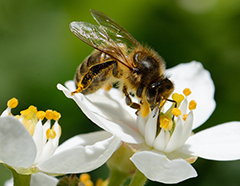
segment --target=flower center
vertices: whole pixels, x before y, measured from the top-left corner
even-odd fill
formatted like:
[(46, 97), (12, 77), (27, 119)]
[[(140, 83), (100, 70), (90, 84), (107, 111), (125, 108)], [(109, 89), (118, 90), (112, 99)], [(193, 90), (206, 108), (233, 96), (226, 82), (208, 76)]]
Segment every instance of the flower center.
[[(43, 120), (45, 118), (48, 120), (53, 120), (57, 121), (60, 119), (61, 115), (61, 114), (56, 111), (48, 110), (46, 112), (42, 111), (38, 111), (36, 107), (31, 105), (31, 106), (28, 107), (28, 109), (20, 111), (20, 115), (18, 115), (14, 116), (18, 119), (21, 119), (22, 117), (22, 122), (25, 127), (32, 136), (35, 130), (35, 127), (39, 120)], [(11, 110), (12, 108), (16, 108), (18, 104), (18, 100), (15, 98), (11, 98), (7, 103), (8, 108), (6, 109), (9, 111), (8, 115), (12, 115)], [(47, 139), (51, 138), (52, 139), (56, 137), (56, 133), (53, 128), (52, 129), (48, 129), (46, 132)], [(61, 129), (59, 125), (59, 131), (60, 131), (59, 136), (60, 138), (61, 133)]]
[[(179, 125), (178, 118), (179, 117), (181, 117), (181, 121), (185, 122), (187, 120), (188, 114), (185, 113), (187, 108), (187, 95), (188, 97), (191, 93), (190, 89), (188, 88), (187, 88), (183, 90), (183, 93), (184, 95), (176, 93), (175, 92), (172, 96), (172, 99), (178, 103), (173, 103), (171, 107), (164, 113), (162, 113), (159, 115), (157, 132), (156, 135), (157, 136), (161, 133), (161, 129), (162, 129), (170, 134), (170, 138), (172, 136), (177, 126), (175, 125)], [(196, 109), (197, 104), (193, 99), (191, 102), (190, 100), (188, 107), (190, 111)], [(174, 119), (176, 116), (176, 120)]]
[(172, 119), (167, 116), (162, 115), (161, 117), (160, 115), (160, 128), (162, 128), (166, 131), (167, 130), (171, 130), (173, 125), (173, 123)]

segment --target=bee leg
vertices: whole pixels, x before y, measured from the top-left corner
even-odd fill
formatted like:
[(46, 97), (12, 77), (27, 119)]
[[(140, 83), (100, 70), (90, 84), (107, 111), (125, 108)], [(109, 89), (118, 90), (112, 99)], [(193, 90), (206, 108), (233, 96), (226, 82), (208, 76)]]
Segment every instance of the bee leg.
[(137, 103), (133, 102), (132, 101), (132, 100), (128, 92), (127, 91), (126, 86), (123, 86), (123, 91), (126, 97), (125, 100), (127, 105), (134, 109), (137, 109), (136, 114), (137, 116), (138, 114), (139, 110), (140, 112), (141, 106), (141, 105)]
[(107, 73), (113, 69), (115, 64), (116, 64), (116, 61), (105, 61), (107, 62), (97, 64), (90, 67), (88, 71), (81, 79), (78, 84), (78, 88), (73, 92), (70, 94), (73, 95), (76, 93), (79, 93), (86, 89), (90, 85), (94, 78), (103, 74), (103, 73)]

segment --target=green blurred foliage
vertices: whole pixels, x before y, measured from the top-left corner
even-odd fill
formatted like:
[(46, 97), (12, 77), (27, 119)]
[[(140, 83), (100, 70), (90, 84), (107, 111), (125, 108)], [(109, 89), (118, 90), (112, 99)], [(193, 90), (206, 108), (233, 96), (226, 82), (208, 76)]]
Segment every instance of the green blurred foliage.
[[(12, 112), (16, 114), (21, 110), (32, 104), (42, 110), (51, 109), (59, 111), (62, 115), (60, 121), (63, 131), (61, 142), (76, 134), (89, 132), (100, 129), (87, 119), (73, 101), (66, 98), (56, 87), (57, 83), (62, 83), (73, 78), (76, 68), (93, 49), (83, 43), (71, 33), (68, 26), (71, 21), (84, 21), (94, 23), (88, 9), (97, 9), (107, 14), (125, 28), (140, 42), (151, 46), (163, 56), (169, 68), (178, 64), (195, 60), (202, 62), (205, 68), (210, 71), (216, 87), (215, 97), (217, 104), (216, 110), (211, 117), (199, 130), (228, 121), (239, 120), (240, 84), (240, 4), (240, 0), (160, 0), (151, 0), (147, 1), (133, 0), (110, 1), (110, 0), (93, 1), (73, 0), (24, 0), (20, 1), (6, 0), (0, 0), (0, 83), (1, 87), (0, 106), (1, 111), (5, 109), (7, 100), (13, 97), (18, 98), (20, 102), (18, 107)], [(240, 177), (240, 161), (224, 162), (218, 162), (199, 159), (194, 165), (199, 174), (198, 178), (187, 180), (178, 185), (212, 186), (217, 185), (239, 185)], [(91, 173), (94, 180), (99, 177), (106, 178), (108, 174), (106, 166)], [(10, 178), (10, 174), (1, 164), (0, 169), (0, 186), (6, 179)], [(150, 182), (146, 185), (161, 185), (158, 183)]]

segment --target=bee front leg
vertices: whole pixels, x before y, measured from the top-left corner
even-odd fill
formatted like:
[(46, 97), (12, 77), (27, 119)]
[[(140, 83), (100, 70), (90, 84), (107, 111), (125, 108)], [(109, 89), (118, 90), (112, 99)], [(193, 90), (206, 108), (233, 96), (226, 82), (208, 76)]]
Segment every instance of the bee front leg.
[(139, 110), (140, 112), (141, 106), (141, 105), (137, 103), (133, 102), (132, 101), (132, 100), (128, 92), (127, 93), (127, 89), (126, 86), (123, 86), (123, 92), (125, 95), (126, 96), (125, 101), (127, 105), (134, 109), (137, 109), (136, 114), (137, 116), (138, 114)]
[(108, 61), (94, 65), (89, 68), (87, 73), (83, 76), (82, 77), (78, 84), (78, 88), (73, 92), (70, 94), (73, 95), (76, 93), (79, 93), (88, 88), (92, 82), (94, 78), (95, 78), (103, 74), (103, 73), (107, 73), (113, 69), (115, 65), (116, 61)]

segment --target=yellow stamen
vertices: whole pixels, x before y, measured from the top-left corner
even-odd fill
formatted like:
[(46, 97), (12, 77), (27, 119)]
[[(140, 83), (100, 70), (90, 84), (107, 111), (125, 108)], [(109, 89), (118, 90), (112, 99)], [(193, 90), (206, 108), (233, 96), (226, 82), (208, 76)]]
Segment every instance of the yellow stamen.
[(112, 87), (113, 86), (109, 83), (108, 83), (103, 87), (105, 91), (110, 91), (110, 90)]
[(37, 119), (39, 119), (43, 120), (46, 114), (44, 111), (39, 111), (36, 113)]
[(61, 115), (59, 112), (55, 111), (53, 111), (52, 114), (53, 121), (54, 119), (55, 121), (60, 119)]
[[(58, 125), (59, 127), (59, 138), (60, 138), (62, 131), (61, 133), (62, 130), (60, 125)], [(55, 124), (51, 127), (54, 128)]]
[(189, 110), (193, 110), (196, 109), (197, 103), (193, 100), (191, 100), (189, 104)]
[(53, 113), (52, 115), (53, 111), (52, 110), (48, 110), (44, 113), (46, 113), (45, 117), (47, 117), (45, 118), (49, 120), (53, 119)]
[(85, 186), (94, 186), (93, 182), (90, 180), (86, 180), (88, 181), (83, 182)]
[(49, 138), (54, 139), (56, 137), (56, 133), (54, 129), (47, 129), (46, 134), (47, 139), (51, 139)]
[(162, 115), (161, 117), (160, 115), (160, 126), (162, 129), (163, 127), (166, 132), (167, 128), (169, 130), (173, 129), (172, 128), (173, 123), (171, 119), (167, 116), (166, 115)]
[(7, 103), (7, 106), (11, 108), (13, 108), (17, 107), (18, 103), (18, 100), (15, 98), (10, 99)]
[(180, 115), (181, 115), (181, 110), (177, 108), (175, 108), (172, 110), (172, 114), (177, 117)]
[(107, 186), (108, 184), (108, 179), (104, 180), (100, 178), (98, 179), (97, 180), (95, 186)]
[(36, 123), (37, 125), (38, 120), (36, 115), (37, 111), (37, 108), (33, 106), (29, 106), (29, 108), (20, 112), (22, 117), (23, 117), (23, 121), (22, 122), (23, 124), (31, 135), (33, 135), (35, 128)]
[(181, 94), (175, 93), (172, 95), (172, 99), (178, 103), (180, 103), (184, 100), (184, 96)]
[(186, 121), (188, 114), (183, 114), (183, 120)]
[(96, 181), (95, 186), (102, 186), (103, 180), (104, 179), (98, 178)]
[(34, 115), (37, 113), (37, 108), (31, 105), (30, 107), (29, 105), (29, 108), (20, 112), (22, 116), (26, 117), (24, 118), (27, 119), (31, 119), (33, 116)]
[(186, 97), (190, 95), (191, 94), (191, 90), (189, 88), (185, 88), (183, 91), (183, 92)]
[(79, 180), (82, 182), (84, 182), (91, 179), (90, 175), (86, 173), (84, 173), (80, 175)]

